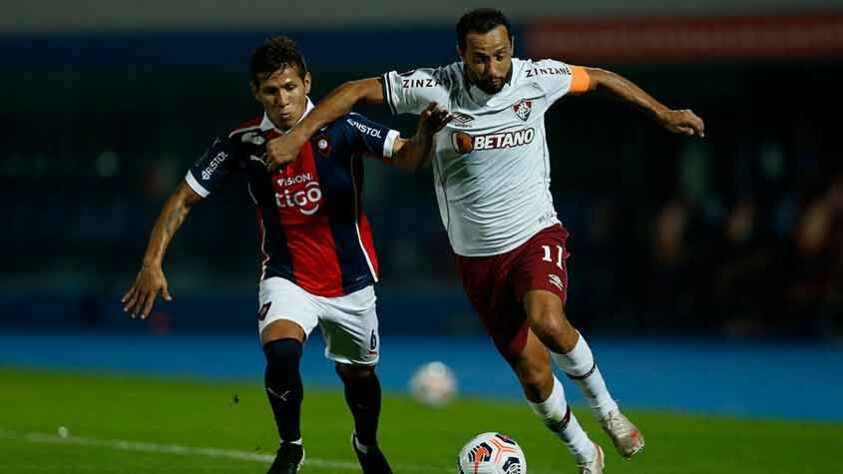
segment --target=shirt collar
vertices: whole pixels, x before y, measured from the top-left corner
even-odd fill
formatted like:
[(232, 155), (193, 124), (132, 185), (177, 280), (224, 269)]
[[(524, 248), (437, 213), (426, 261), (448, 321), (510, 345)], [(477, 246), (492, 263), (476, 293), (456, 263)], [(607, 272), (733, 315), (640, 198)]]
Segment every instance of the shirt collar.
[[(265, 112), (264, 113), (263, 118), (260, 124), (260, 130), (264, 132), (270, 130), (274, 129), (277, 133), (281, 134), (285, 134), (289, 131), (283, 131), (277, 128)], [(297, 124), (307, 115), (313, 110), (314, 106), (312, 102), (309, 97), (307, 99), (306, 108), (304, 112), (298, 121)]]

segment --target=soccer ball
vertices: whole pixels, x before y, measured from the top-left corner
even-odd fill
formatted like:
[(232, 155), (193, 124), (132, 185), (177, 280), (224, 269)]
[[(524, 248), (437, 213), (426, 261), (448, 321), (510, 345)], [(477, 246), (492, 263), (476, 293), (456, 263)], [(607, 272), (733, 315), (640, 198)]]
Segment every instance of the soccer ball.
[(504, 434), (493, 432), (488, 432), (479, 435), (470, 440), (460, 451), (457, 462), (457, 474), (526, 474), (527, 466), (525, 457), (519, 445), (513, 440)]
[(438, 361), (434, 361), (422, 365), (415, 371), (410, 381), (409, 386), (410, 391), (414, 399), (421, 404), (430, 407), (439, 407), (450, 401), (456, 395), (456, 380), (451, 370), (443, 363)]

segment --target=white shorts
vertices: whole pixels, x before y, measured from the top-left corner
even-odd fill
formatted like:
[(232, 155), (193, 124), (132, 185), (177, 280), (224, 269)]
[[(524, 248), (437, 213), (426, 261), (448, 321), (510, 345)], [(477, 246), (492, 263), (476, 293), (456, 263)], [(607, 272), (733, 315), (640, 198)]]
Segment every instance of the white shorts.
[(325, 357), (338, 363), (362, 365), (375, 365), (379, 358), (379, 338), (374, 289), (371, 285), (348, 295), (337, 297), (323, 297), (311, 294), (290, 281), (279, 277), (273, 277), (262, 281), (259, 288), (259, 334), (270, 324), (277, 320), (289, 320), (299, 325), (308, 337), (315, 327), (319, 325), (326, 344)]

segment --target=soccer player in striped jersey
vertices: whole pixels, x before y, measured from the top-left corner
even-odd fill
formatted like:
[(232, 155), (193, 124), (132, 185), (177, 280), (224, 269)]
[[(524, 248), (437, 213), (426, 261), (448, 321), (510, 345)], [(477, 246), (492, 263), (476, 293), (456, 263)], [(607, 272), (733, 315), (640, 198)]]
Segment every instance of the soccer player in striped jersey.
[(159, 293), (171, 300), (161, 263), (169, 243), (192, 207), (213, 192), (233, 173), (246, 173), (249, 193), (256, 205), (261, 244), (258, 327), (266, 358), (265, 387), (282, 443), (269, 473), (295, 473), (305, 457), (299, 423), (303, 393), (299, 362), (305, 340), (318, 323), (326, 340), (326, 357), (334, 362), (345, 387), (345, 396), (354, 419), (351, 443), (365, 474), (391, 473), (388, 462), (378, 447), (376, 436), (381, 399), (380, 384), (374, 370), (379, 357), (379, 337), (373, 285), (378, 279), (378, 263), (369, 224), (362, 201), (364, 158), (376, 157), (403, 168), (415, 169), (431, 156), (432, 137), (451, 117), (431, 103), (419, 120), (418, 132), (411, 140), (400, 138), (399, 133), (355, 113), (346, 114), (327, 124), (300, 146), (295, 159), (271, 173), (265, 163), (266, 142), (287, 132), (314, 108), (308, 97), (312, 78), (294, 41), (275, 36), (254, 50), (251, 57), (251, 84), (254, 97), (263, 107), (265, 113), (216, 138), (203, 156), (190, 168), (181, 184), (165, 204), (153, 228), (139, 275), (123, 298), (124, 310), (145, 319)]
[(464, 14), (457, 26), (457, 50), (461, 61), (440, 67), (413, 70), (405, 73), (389, 72), (380, 77), (348, 82), (327, 96), (307, 118), (286, 135), (267, 144), (272, 167), (288, 161), (300, 145), (320, 127), (348, 112), (357, 102), (386, 103), (393, 114), (422, 113), (429, 100), (439, 101), (455, 118), (435, 136), (434, 182), (441, 217), (457, 259), (457, 266), (465, 291), (494, 343), (517, 375), (529, 405), (546, 426), (566, 444), (576, 460), (580, 473), (603, 473), (603, 450), (587, 436), (568, 406), (561, 382), (552, 374), (551, 359), (581, 388), (592, 410), (622, 456), (631, 457), (645, 446), (641, 432), (622, 414), (610, 394), (585, 338), (570, 324), (565, 311), (568, 284), (566, 266), (568, 233), (557, 218), (550, 191), (550, 157), (545, 136), (544, 113), (565, 95), (602, 91), (638, 108), (672, 132), (702, 136), (703, 121), (689, 110), (670, 110), (628, 80), (605, 70), (573, 66), (554, 60), (531, 61), (513, 58), (513, 38), (508, 20), (498, 10), (482, 9)]

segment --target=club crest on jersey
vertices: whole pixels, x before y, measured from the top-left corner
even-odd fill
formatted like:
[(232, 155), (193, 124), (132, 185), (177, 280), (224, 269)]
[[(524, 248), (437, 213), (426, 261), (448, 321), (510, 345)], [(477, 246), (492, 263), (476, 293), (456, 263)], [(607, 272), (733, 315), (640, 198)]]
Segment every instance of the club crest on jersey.
[(316, 145), (316, 149), (318, 153), (324, 157), (328, 157), (332, 150), (332, 146), (329, 135), (322, 135), (317, 137), (315, 141)]
[(535, 131), (532, 127), (518, 130), (500, 133), (473, 136), (463, 132), (454, 132), (451, 137), (454, 148), (459, 154), (466, 154), (476, 151), (509, 148), (526, 145), (532, 142), (535, 136)]
[(524, 99), (514, 104), (512, 108), (515, 113), (521, 120), (526, 122), (529, 117), (531, 113), (532, 107), (532, 100)]

